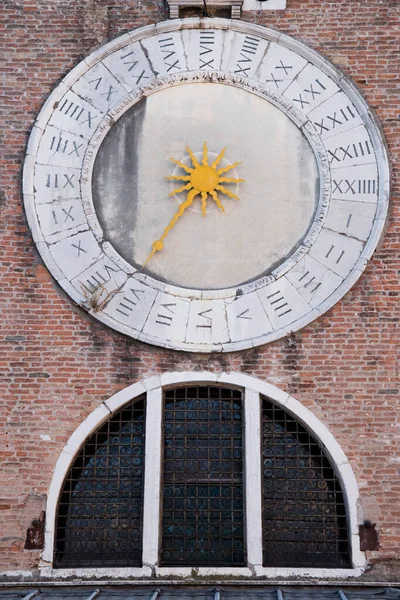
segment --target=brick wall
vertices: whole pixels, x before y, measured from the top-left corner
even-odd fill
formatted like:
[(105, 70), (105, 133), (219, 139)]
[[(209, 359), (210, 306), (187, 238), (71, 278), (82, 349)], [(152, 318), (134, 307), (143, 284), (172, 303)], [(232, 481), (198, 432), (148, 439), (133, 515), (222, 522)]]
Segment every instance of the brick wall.
[[(377, 523), (381, 550), (369, 554), (370, 561), (377, 564), (370, 577), (378, 579), (387, 567), (400, 558), (399, 349), (399, 286), (398, 279), (400, 240), (400, 53), (399, 49), (400, 7), (399, 0), (288, 0), (288, 10), (243, 15), (247, 19), (295, 36), (323, 54), (354, 80), (378, 116), (386, 137), (393, 169), (390, 219), (386, 234), (363, 276), (339, 304), (308, 327), (286, 339), (256, 349), (219, 356), (203, 356), (162, 350), (127, 338), (102, 326), (73, 304), (57, 286), (41, 262), (28, 230), (21, 199), (21, 172), (28, 134), (44, 101), (60, 79), (92, 49), (130, 29), (165, 19), (163, 0), (1, 0), (0, 23), (4, 57), (1, 66), (0, 106), (1, 166), (0, 191), (1, 270), (0, 373), (0, 571), (35, 568), (40, 552), (23, 549), (27, 528), (45, 506), (46, 494), (57, 457), (71, 433), (98, 404), (120, 389), (147, 376), (169, 370), (241, 371), (269, 381), (292, 394), (315, 413), (330, 429), (350, 460), (359, 484), (365, 518)], [(389, 577), (400, 576), (396, 567)]]

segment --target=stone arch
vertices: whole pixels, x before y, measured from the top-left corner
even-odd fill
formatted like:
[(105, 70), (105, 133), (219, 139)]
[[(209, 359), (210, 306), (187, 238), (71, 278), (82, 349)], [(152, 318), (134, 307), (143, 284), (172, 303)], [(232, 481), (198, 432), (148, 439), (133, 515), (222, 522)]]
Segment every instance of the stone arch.
[[(305, 575), (317, 577), (328, 576), (358, 576), (366, 565), (364, 553), (359, 550), (358, 487), (357, 482), (351, 466), (344, 452), (327, 427), (308, 409), (292, 396), (267, 382), (241, 373), (183, 372), (171, 372), (148, 378), (125, 388), (106, 400), (90, 414), (72, 434), (57, 460), (49, 490), (47, 505), (47, 519), (44, 550), (42, 554), (42, 573), (60, 576), (60, 571), (52, 569), (57, 508), (64, 480), (75, 458), (88, 436), (97, 429), (113, 414), (125, 404), (145, 393), (154, 406), (161, 406), (162, 390), (168, 387), (187, 384), (206, 384), (229, 385), (239, 387), (244, 391), (245, 407), (258, 404), (261, 394), (289, 413), (296, 419), (323, 445), (339, 479), (347, 509), (347, 513), (352, 569), (302, 568), (264, 568), (257, 552), (249, 549), (248, 557), (257, 575), (268, 577), (276, 576)], [(113, 573), (122, 576), (148, 576), (154, 573), (152, 561), (157, 555), (157, 548), (150, 544), (144, 554), (143, 568), (113, 569)], [(246, 457), (246, 466), (250, 477), (260, 469), (260, 455), (250, 448)], [(250, 410), (246, 408), (245, 418), (249, 429), (256, 427)], [(254, 575), (254, 570), (240, 568), (234, 571), (246, 578)], [(253, 506), (251, 512), (255, 523), (261, 512), (261, 507)], [(248, 526), (248, 537), (257, 536), (257, 527)], [(184, 573), (184, 569), (170, 569), (174, 575), (190, 575), (190, 568), (188, 573)], [(76, 569), (76, 573), (82, 575), (88, 574), (94, 569)], [(206, 574), (219, 573), (218, 568), (208, 569)], [(166, 569), (162, 569), (156, 576), (163, 575)], [(152, 493), (159, 491), (153, 485)], [(154, 514), (157, 514), (157, 507), (153, 507)], [(154, 440), (149, 440), (149, 447), (153, 444)], [(249, 545), (253, 542), (248, 538)]]

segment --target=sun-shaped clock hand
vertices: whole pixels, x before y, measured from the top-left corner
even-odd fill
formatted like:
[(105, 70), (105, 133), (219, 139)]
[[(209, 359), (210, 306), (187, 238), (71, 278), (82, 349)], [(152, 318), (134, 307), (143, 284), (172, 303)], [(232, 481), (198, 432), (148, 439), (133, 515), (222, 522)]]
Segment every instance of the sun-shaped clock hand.
[(189, 147), (185, 148), (190, 157), (193, 167), (189, 167), (178, 160), (171, 158), (171, 161), (185, 171), (187, 175), (165, 177), (168, 180), (175, 180), (184, 182), (188, 182), (170, 193), (169, 197), (187, 190), (186, 200), (181, 203), (177, 211), (159, 239), (153, 242), (151, 252), (143, 266), (144, 268), (156, 252), (162, 250), (165, 239), (178, 220), (184, 213), (187, 208), (191, 206), (196, 196), (201, 194), (201, 205), (202, 215), (205, 216), (207, 208), (207, 199), (209, 195), (212, 198), (223, 213), (225, 209), (218, 196), (217, 191), (233, 199), (239, 200), (238, 196), (231, 192), (221, 184), (226, 183), (234, 183), (245, 182), (245, 179), (224, 177), (222, 175), (232, 169), (241, 164), (241, 162), (236, 162), (231, 165), (221, 168), (217, 168), (226, 151), (226, 147), (222, 150), (214, 161), (209, 166), (208, 157), (208, 150), (206, 142), (204, 142), (202, 160), (202, 164), (200, 164)]

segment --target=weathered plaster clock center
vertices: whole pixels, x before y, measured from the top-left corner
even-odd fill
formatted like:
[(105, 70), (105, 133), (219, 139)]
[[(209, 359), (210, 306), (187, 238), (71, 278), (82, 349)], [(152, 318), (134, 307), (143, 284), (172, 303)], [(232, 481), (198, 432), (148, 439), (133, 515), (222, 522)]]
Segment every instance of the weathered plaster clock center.
[(240, 162), (233, 172), (246, 181), (234, 185), (224, 184), (239, 200), (220, 194), (225, 211), (219, 211), (216, 204), (209, 200), (207, 212), (202, 216), (200, 195), (168, 235), (162, 252), (157, 253), (146, 267), (146, 271), (157, 278), (178, 286), (203, 289), (217, 289), (240, 285), (267, 273), (293, 253), (312, 223), (319, 199), (319, 177), (316, 157), (306, 137), (291, 119), (269, 101), (245, 90), (217, 83), (194, 83), (173, 86), (151, 94), (126, 112), (110, 130), (99, 149), (93, 173), (93, 202), (105, 236), (128, 262), (140, 269), (145, 262), (153, 243), (171, 220), (186, 192), (169, 197), (169, 193), (180, 186), (164, 178), (173, 173), (186, 173), (171, 162), (170, 156), (187, 163), (186, 144), (195, 150), (201, 150), (206, 139), (210, 160), (222, 147), (226, 147), (223, 165)]

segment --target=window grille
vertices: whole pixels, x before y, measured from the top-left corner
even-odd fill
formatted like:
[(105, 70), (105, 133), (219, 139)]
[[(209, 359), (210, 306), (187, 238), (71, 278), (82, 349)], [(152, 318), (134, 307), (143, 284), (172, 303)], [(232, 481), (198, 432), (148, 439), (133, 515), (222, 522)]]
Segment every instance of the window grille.
[(161, 564), (180, 566), (186, 565), (241, 566), (245, 564), (244, 530), (243, 440), (242, 431), (242, 395), (240, 391), (224, 388), (195, 386), (165, 391), (163, 504)]
[(262, 402), (262, 462), (263, 486), (263, 566), (286, 567), (349, 567), (349, 547), (345, 505), (339, 481), (322, 446), (307, 432), (305, 428), (286, 412), (264, 398)]
[[(164, 391), (161, 485), (160, 566), (206, 566), (237, 567), (246, 565), (246, 550), (244, 529), (243, 406), (242, 392), (236, 389), (206, 385), (194, 385)], [(57, 515), (55, 567), (141, 567), (142, 561), (145, 416), (146, 399), (144, 395), (122, 408), (89, 437), (74, 460), (63, 485)], [(350, 568), (350, 548), (345, 504), (340, 484), (324, 447), (295, 418), (266, 398), (261, 397), (262, 407), (262, 507), (263, 563), (265, 567), (320, 567)], [(260, 438), (254, 437), (249, 443), (260, 448)], [(151, 424), (154, 432), (160, 425), (158, 420)], [(158, 481), (159, 464), (154, 470)]]
[(142, 514), (144, 470), (145, 406), (145, 396), (140, 399), (125, 406), (114, 415), (86, 441), (68, 474), (63, 487), (58, 511), (55, 562), (55, 567), (142, 566)]

